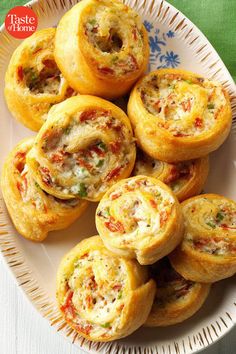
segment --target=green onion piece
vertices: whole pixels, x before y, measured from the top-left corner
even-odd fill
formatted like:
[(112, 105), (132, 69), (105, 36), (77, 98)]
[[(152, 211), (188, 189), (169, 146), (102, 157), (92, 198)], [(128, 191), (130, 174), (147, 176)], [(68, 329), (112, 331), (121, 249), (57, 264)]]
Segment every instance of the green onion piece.
[(218, 212), (216, 216), (217, 221), (222, 221), (224, 218), (224, 214), (220, 212)]
[(209, 103), (207, 106), (208, 109), (214, 109), (215, 107), (216, 106), (212, 103)]
[(104, 163), (104, 160), (99, 160), (99, 161), (96, 166), (97, 167), (102, 167)]
[(215, 229), (216, 227), (216, 225), (211, 222), (207, 222), (206, 224), (212, 228)]
[(122, 292), (121, 290), (118, 294), (118, 299), (119, 301), (122, 297)]
[(110, 326), (110, 322), (106, 322), (106, 323), (101, 325), (101, 327), (105, 328), (109, 328)]
[(79, 197), (83, 198), (81, 197), (86, 197), (87, 195), (87, 191), (86, 187), (84, 183), (80, 183), (79, 187), (80, 189), (78, 193)]

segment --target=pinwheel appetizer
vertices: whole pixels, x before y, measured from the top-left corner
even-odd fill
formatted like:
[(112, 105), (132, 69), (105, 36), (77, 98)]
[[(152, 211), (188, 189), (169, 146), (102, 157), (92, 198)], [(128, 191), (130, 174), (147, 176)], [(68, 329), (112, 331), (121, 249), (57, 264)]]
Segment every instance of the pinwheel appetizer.
[(27, 239), (34, 241), (42, 241), (46, 238), (49, 231), (64, 229), (74, 222), (82, 213), (85, 210), (88, 203), (79, 199), (69, 200), (60, 200), (49, 195), (42, 190), (34, 179), (26, 163), (26, 155), (33, 145), (34, 138), (29, 138), (20, 142), (12, 151), (9, 155), (3, 167), (2, 173), (1, 186), (2, 191), (5, 202), (11, 218), (18, 232)]
[(138, 14), (118, 0), (83, 0), (77, 4), (62, 17), (57, 28), (55, 43), (55, 58), (59, 68), (71, 86), (76, 90), (83, 94), (88, 94), (103, 97), (109, 99), (114, 99), (128, 92), (136, 81), (146, 70), (149, 58), (149, 48), (147, 32)]
[(189, 199), (182, 203), (182, 207), (185, 223), (185, 235), (183, 241), (175, 251), (170, 256), (170, 260), (174, 269), (185, 278), (193, 281), (211, 283), (229, 277), (236, 273), (236, 203), (233, 201), (219, 195), (211, 194), (205, 194)]
[(151, 309), (155, 293), (155, 282), (148, 279), (147, 269), (139, 265), (136, 261), (128, 260), (118, 257), (107, 250), (99, 236), (96, 236), (83, 240), (64, 257), (59, 267), (57, 278), (57, 296), (59, 307), (67, 323), (77, 331), (81, 335), (89, 340), (106, 342), (127, 336), (133, 332), (145, 322)]
[(135, 162), (136, 150), (129, 119), (122, 110), (111, 103), (100, 98), (89, 96), (75, 96), (55, 106), (49, 112), (47, 121), (43, 126), (37, 136), (33, 148), (27, 156), (27, 162), (35, 179), (42, 189), (54, 196), (63, 199), (81, 198), (98, 202), (110, 186), (121, 179), (128, 177), (131, 173)]
[(210, 284), (199, 283), (193, 282), (185, 279), (172, 268), (167, 258), (165, 258), (152, 266), (151, 272), (153, 279), (155, 279), (157, 287), (156, 294), (152, 308), (152, 309), (145, 324), (148, 327), (156, 327), (173, 325), (182, 322), (192, 316), (201, 308), (209, 293), (210, 288)]
[(57, 66), (54, 59), (54, 39), (56, 30), (53, 28), (49, 28), (38, 31), (22, 42), (13, 54), (8, 67), (5, 78), (5, 98), (9, 109), (15, 118), (31, 130), (38, 131), (47, 118), (47, 114), (52, 105), (58, 103), (75, 94), (74, 90), (69, 87)]
[(96, 227), (106, 247), (116, 254), (129, 258), (136, 258), (140, 264), (145, 265), (152, 264), (169, 253), (181, 242), (183, 235), (183, 226), (181, 209), (177, 199), (172, 192), (166, 185), (154, 178), (142, 176), (139, 176), (121, 181), (109, 189), (98, 205), (96, 213)]
[(149, 74), (138, 82), (131, 94), (128, 106), (128, 114), (133, 125), (136, 137), (141, 148), (149, 155), (156, 159), (168, 162), (177, 162), (195, 159), (205, 156), (218, 148), (226, 139), (230, 131), (232, 120), (232, 115), (229, 96), (220, 84), (203, 78), (196, 74), (182, 70), (174, 69), (160, 69)]
[(208, 175), (209, 169), (209, 160), (208, 156), (203, 158), (171, 164), (154, 159), (150, 157), (140, 150), (138, 152), (136, 161), (133, 173), (133, 175), (144, 175), (156, 178), (160, 180), (169, 186), (173, 191), (177, 197), (179, 201), (182, 201), (193, 196), (200, 194), (206, 181)]

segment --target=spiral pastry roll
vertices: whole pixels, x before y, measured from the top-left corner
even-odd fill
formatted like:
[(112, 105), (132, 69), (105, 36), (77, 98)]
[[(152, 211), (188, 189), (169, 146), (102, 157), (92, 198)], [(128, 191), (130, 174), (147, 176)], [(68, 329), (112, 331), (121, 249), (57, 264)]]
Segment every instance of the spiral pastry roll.
[(138, 82), (131, 94), (128, 105), (128, 114), (134, 128), (136, 137), (141, 148), (149, 155), (156, 159), (168, 162), (177, 162), (195, 159), (205, 156), (219, 147), (226, 139), (230, 131), (232, 120), (232, 115), (229, 96), (220, 84), (209, 80), (187, 71), (175, 69), (160, 69), (149, 74)]
[(22, 42), (13, 54), (8, 67), (5, 78), (5, 98), (9, 109), (15, 118), (31, 130), (38, 131), (47, 118), (47, 114), (51, 106), (76, 93), (68, 85), (57, 66), (54, 59), (54, 41), (56, 29), (49, 28), (38, 31)]
[(210, 284), (199, 283), (190, 281), (185, 279), (173, 269), (166, 258), (152, 266), (151, 273), (156, 282), (157, 287), (156, 294), (152, 308), (145, 325), (149, 327), (170, 326), (182, 322), (192, 316), (201, 308), (209, 293), (210, 288)]
[(91, 96), (75, 96), (55, 106), (49, 112), (47, 121), (41, 129), (36, 138), (34, 146), (26, 158), (34, 177), (40, 187), (50, 194), (62, 199), (70, 199), (78, 197), (93, 201), (98, 201), (110, 186), (120, 179), (128, 177), (131, 173), (135, 162), (136, 150), (130, 123), (124, 112), (113, 104), (102, 99)]
[(139, 265), (136, 261), (128, 260), (118, 257), (107, 250), (99, 236), (95, 236), (84, 240), (75, 247), (62, 259), (57, 276), (57, 296), (59, 307), (65, 319), (71, 327), (75, 329), (78, 333), (89, 340), (107, 342), (127, 336), (133, 332), (145, 322), (151, 309), (155, 293), (155, 282), (148, 279), (147, 269)]
[(77, 4), (69, 11), (64, 15), (58, 25), (55, 42), (55, 56), (58, 66), (66, 79), (73, 88), (83, 94), (88, 94), (98, 96), (109, 99), (114, 99), (128, 92), (136, 81), (146, 70), (149, 58), (149, 46), (147, 33), (138, 14), (119, 0), (83, 0)]
[(183, 236), (183, 228), (182, 215), (179, 203), (170, 189), (160, 181), (150, 177), (138, 176), (125, 180), (121, 181), (109, 189), (98, 205), (96, 213), (96, 225), (98, 232), (107, 248), (119, 255), (129, 258), (137, 258), (138, 262), (143, 265), (152, 264), (169, 253), (180, 243)]
[(185, 235), (183, 241), (175, 251), (170, 256), (170, 260), (174, 269), (185, 278), (193, 281), (209, 283), (218, 281), (231, 276), (236, 273), (236, 203), (233, 201), (219, 195), (211, 194), (205, 194), (189, 199), (182, 203), (182, 207), (185, 223)]
[(199, 159), (181, 162), (173, 164), (168, 163), (157, 160), (150, 157), (140, 150), (139, 149), (137, 156), (135, 165), (133, 175), (144, 175), (156, 178), (160, 180), (166, 184), (170, 187), (177, 197), (179, 201), (182, 201), (193, 196), (200, 194), (206, 181), (208, 175), (209, 169), (209, 157), (204, 157)]
[(32, 147), (34, 139), (28, 138), (20, 142), (12, 151), (9, 155), (3, 167), (2, 173), (1, 186), (4, 199), (11, 218), (18, 232), (27, 239), (34, 241), (43, 241), (46, 237), (49, 231), (64, 229), (74, 222), (82, 213), (86, 208), (88, 203), (79, 199), (69, 200), (60, 200), (51, 196), (44, 192), (33, 178), (31, 173), (26, 163), (26, 155)]

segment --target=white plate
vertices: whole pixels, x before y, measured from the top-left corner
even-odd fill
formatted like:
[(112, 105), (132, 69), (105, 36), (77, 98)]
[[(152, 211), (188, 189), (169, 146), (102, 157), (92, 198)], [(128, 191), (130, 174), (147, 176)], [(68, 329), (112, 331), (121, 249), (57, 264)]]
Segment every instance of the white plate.
[[(59, 232), (52, 232), (43, 244), (35, 244), (27, 241), (18, 235), (9, 218), (2, 200), (0, 200), (0, 248), (17, 281), (33, 304), (43, 316), (47, 318), (54, 327), (75, 342), (75, 344), (91, 353), (137, 353), (182, 354), (193, 353), (206, 347), (220, 338), (230, 330), (236, 322), (236, 305), (235, 301), (236, 285), (233, 278), (215, 284), (206, 303), (196, 315), (182, 324), (161, 329), (149, 329), (141, 328), (132, 335), (125, 339), (106, 344), (90, 342), (80, 337), (64, 323), (56, 307), (55, 294), (55, 274), (61, 257), (71, 248), (83, 238), (96, 234), (94, 219), (94, 213), (96, 205), (92, 205), (78, 222), (65, 231)], [(125, 0), (126, 3), (136, 9), (143, 18), (150, 35), (151, 53), (150, 68), (154, 69), (161, 66), (185, 68), (221, 82), (231, 95), (234, 115), (234, 123), (231, 135), (222, 148), (211, 156), (211, 171), (205, 191), (214, 192), (236, 199), (236, 162), (235, 158), (236, 140), (236, 89), (233, 81), (223, 63), (204, 35), (182, 14), (166, 2), (159, 0)], [(12, 118), (6, 107), (3, 96), (4, 76), (11, 54), (20, 42), (8, 35), (2, 26), (0, 36), (0, 139), (1, 143), (0, 156), (1, 165), (9, 150), (22, 138), (32, 135), (30, 131), (19, 124)], [(38, 16), (39, 22), (39, 29), (56, 25), (61, 16), (77, 2), (73, 0), (42, 0), (29, 3)]]

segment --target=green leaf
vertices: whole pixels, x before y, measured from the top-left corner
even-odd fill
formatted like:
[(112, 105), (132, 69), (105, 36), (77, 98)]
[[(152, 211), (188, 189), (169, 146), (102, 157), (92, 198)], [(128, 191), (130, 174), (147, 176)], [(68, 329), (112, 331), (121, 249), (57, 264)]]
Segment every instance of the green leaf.
[(214, 109), (215, 107), (216, 106), (212, 103), (209, 103), (207, 106), (208, 109)]
[(89, 25), (90, 24), (93, 26), (95, 26), (97, 22), (96, 19), (93, 19), (89, 21)]
[(118, 297), (117, 297), (119, 301), (122, 297), (122, 292), (121, 290), (118, 294)]
[(37, 188), (41, 189), (38, 183), (36, 181), (35, 184), (36, 188)]
[(80, 188), (78, 193), (79, 197), (80, 197), (82, 198), (87, 196), (87, 189), (84, 183), (80, 183), (79, 188)]
[(216, 216), (217, 221), (222, 221), (224, 218), (224, 214), (220, 212), (218, 212)]
[(99, 160), (99, 161), (96, 166), (97, 167), (102, 167), (104, 163), (104, 160)]
[(192, 83), (192, 81), (190, 80), (185, 80), (185, 82), (191, 85)]
[(105, 328), (109, 328), (111, 326), (110, 323), (111, 322), (106, 322), (106, 323), (101, 325), (101, 327)]
[(215, 229), (216, 227), (216, 225), (211, 222), (207, 222), (206, 224), (212, 228)]

